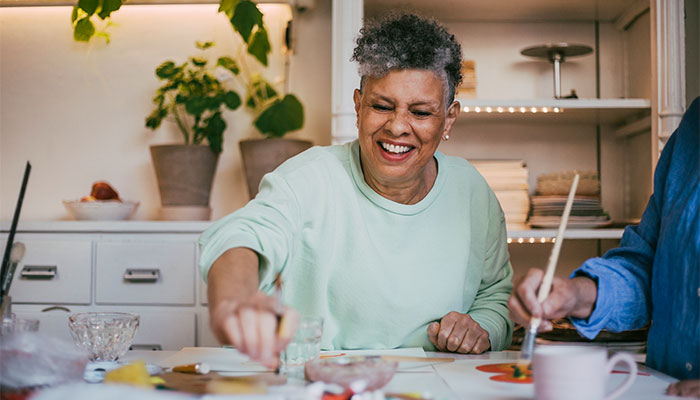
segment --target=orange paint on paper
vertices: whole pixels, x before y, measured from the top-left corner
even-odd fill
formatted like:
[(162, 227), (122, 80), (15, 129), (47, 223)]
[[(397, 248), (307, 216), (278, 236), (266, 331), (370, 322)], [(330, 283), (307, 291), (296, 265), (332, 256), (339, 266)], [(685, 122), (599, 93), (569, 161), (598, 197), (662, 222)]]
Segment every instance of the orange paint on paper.
[(336, 354), (323, 354), (319, 356), (322, 359), (339, 357), (344, 356), (347, 354), (345, 353), (340, 353)]
[(477, 370), (488, 373), (492, 373), (499, 374), (490, 377), (491, 380), (508, 383), (527, 384), (533, 383), (533, 374), (530, 365), (524, 368), (523, 366), (516, 363), (503, 363), (501, 364), (487, 364), (475, 367)]

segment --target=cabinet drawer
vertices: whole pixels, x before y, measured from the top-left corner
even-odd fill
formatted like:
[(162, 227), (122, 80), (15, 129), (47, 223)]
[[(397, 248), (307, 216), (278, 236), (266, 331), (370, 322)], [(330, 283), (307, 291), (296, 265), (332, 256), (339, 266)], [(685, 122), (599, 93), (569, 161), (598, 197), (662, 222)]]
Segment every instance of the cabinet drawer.
[(196, 262), (195, 243), (190, 241), (173, 241), (169, 242), (97, 242), (96, 247), (96, 304), (158, 304), (189, 305), (194, 304), (194, 277)]
[(140, 320), (138, 329), (132, 343), (132, 349), (139, 350), (147, 349), (150, 350), (179, 350), (185, 347), (190, 347), (195, 346), (195, 315), (193, 312), (189, 313), (177, 312), (141, 312), (132, 310), (126, 312), (132, 312), (140, 315)]
[[(91, 276), (92, 246), (91, 241), (51, 241), (29, 240), (18, 237), (14, 242), (22, 242), (26, 249), (24, 256), (16, 269), (10, 291), (14, 303), (52, 303), (75, 304), (89, 304), (91, 297)], [(6, 245), (2, 242), (2, 249)]]
[(68, 308), (61, 307), (61, 309), (56, 309), (45, 312), (34, 310), (26, 310), (21, 305), (13, 306), (13, 311), (17, 317), (33, 319), (39, 319), (39, 332), (45, 335), (61, 339), (69, 343), (74, 343), (70, 330), (68, 322), (68, 318), (71, 313)]

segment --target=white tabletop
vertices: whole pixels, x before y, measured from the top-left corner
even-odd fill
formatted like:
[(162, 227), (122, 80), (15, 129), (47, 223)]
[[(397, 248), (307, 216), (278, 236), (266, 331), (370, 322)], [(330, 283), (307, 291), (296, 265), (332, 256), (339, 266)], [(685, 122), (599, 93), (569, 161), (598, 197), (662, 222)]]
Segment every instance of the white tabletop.
[[(419, 393), (437, 399), (534, 399), (533, 384), (516, 384), (499, 382), (489, 379), (491, 375), (477, 370), (475, 366), (492, 363), (516, 361), (519, 353), (510, 351), (503, 352), (490, 352), (480, 355), (465, 355), (437, 352), (426, 352), (427, 357), (453, 357), (457, 359), (454, 363), (435, 364), (429, 367), (397, 371), (390, 383), (384, 388), (384, 392), (403, 393)], [(631, 388), (618, 399), (640, 400), (649, 399), (669, 399), (674, 397), (664, 395), (667, 386), (678, 380), (639, 364), (639, 374)], [(131, 351), (122, 360), (127, 361), (141, 360), (158, 365), (164, 360), (178, 353), (173, 351)], [(608, 392), (620, 384), (628, 374), (613, 374), (608, 381)], [(623, 366), (619, 366), (618, 370), (624, 370)]]

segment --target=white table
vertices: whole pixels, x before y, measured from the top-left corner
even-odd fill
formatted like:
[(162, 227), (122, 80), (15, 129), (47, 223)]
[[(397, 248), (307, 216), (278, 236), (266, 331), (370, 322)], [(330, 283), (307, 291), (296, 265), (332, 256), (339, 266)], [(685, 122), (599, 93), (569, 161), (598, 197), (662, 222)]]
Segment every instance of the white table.
[[(421, 393), (437, 399), (530, 399), (534, 398), (533, 384), (514, 384), (492, 381), (489, 374), (476, 370), (475, 366), (487, 363), (510, 362), (517, 360), (518, 353), (510, 351), (492, 352), (480, 355), (465, 355), (436, 352), (425, 353), (429, 357), (456, 357), (455, 363), (436, 364), (432, 366), (397, 372), (391, 382), (384, 388), (385, 392), (404, 393)], [(622, 395), (620, 399), (636, 400), (653, 399), (669, 399), (674, 397), (664, 395), (667, 386), (678, 380), (639, 364), (639, 372), (646, 374), (639, 375), (630, 389)], [(158, 365), (162, 361), (176, 353), (172, 351), (131, 351), (122, 360), (127, 361), (140, 360)], [(610, 391), (628, 376), (624, 374), (613, 374), (608, 383)], [(623, 370), (622, 365), (615, 369)]]

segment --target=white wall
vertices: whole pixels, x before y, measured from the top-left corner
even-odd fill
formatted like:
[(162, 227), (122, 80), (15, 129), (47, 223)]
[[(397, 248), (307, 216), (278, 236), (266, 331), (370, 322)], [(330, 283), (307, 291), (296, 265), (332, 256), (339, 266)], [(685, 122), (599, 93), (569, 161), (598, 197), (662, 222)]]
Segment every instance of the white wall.
[[(216, 13), (217, 5), (126, 5), (114, 15), (109, 46), (99, 39), (87, 44), (73, 42), (70, 21), (70, 7), (40, 7), (2, 8), (0, 14), (0, 194), (0, 220), (11, 219), (20, 185), (25, 161), (29, 160), (33, 167), (22, 212), (22, 220), (48, 220), (69, 218), (60, 201), (88, 195), (93, 181), (107, 180), (118, 190), (122, 198), (142, 202), (134, 219), (157, 219), (160, 200), (149, 152), (149, 145), (174, 142), (181, 140), (172, 123), (153, 132), (144, 127), (145, 116), (152, 110), (151, 100), (159, 83), (154, 74), (155, 67), (167, 59), (181, 62), (198, 51), (193, 47), (196, 40), (212, 40), (217, 43), (211, 55), (235, 54), (239, 40), (224, 15)], [(289, 136), (311, 140), (316, 144), (330, 144), (330, 0), (318, 0), (315, 8), (295, 16), (295, 52), (291, 59), (289, 89), (304, 103), (306, 114), (305, 127)], [(238, 147), (238, 140), (259, 135), (251, 125), (251, 115), (239, 110), (225, 115), (228, 127), (212, 193), (213, 220), (243, 206), (248, 198)], [(286, 14), (261, 4), (276, 53), (266, 74), (272, 80), (283, 74), (283, 57), (279, 53)]]

